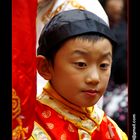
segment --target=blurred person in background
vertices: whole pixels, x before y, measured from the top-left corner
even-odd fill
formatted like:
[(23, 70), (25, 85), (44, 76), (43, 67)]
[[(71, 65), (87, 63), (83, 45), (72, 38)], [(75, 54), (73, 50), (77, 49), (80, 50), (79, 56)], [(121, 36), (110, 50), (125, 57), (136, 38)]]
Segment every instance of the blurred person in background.
[(103, 6), (108, 16), (111, 29), (114, 33), (116, 37), (118, 42), (118, 46), (116, 50), (115, 49), (114, 59), (112, 67), (112, 72), (110, 80), (107, 91), (104, 97), (104, 103), (103, 107), (106, 113), (117, 122), (124, 131), (127, 132), (127, 123), (128, 103), (128, 95), (127, 76), (127, 13), (126, 15), (127, 9), (127, 5), (126, 0), (103, 0), (102, 3)]

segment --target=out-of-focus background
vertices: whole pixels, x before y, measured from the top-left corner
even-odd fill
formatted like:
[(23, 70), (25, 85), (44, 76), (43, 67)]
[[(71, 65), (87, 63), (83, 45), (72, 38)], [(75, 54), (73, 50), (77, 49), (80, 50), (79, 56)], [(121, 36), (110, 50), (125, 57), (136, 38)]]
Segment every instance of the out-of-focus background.
[[(98, 2), (101, 4), (109, 18), (109, 24), (112, 31), (115, 35), (118, 42), (118, 46), (115, 48), (113, 57), (113, 61), (111, 77), (109, 83), (107, 90), (103, 97), (103, 99), (102, 97), (98, 103), (98, 104), (106, 113), (109, 116), (114, 120), (115, 120), (122, 130), (127, 133), (128, 132), (127, 128), (128, 108), (128, 95), (127, 74), (127, 52), (128, 48), (127, 41), (127, 0), (99, 0)], [(39, 0), (38, 1), (38, 5), (37, 24), (37, 48), (38, 46), (38, 38), (43, 27), (45, 22), (48, 22), (51, 17), (51, 12), (55, 9), (57, 9), (56, 5), (59, 5), (65, 9), (66, 7), (70, 9), (72, 8), (66, 5), (71, 1), (73, 2), (73, 5), (79, 3), (84, 1), (89, 2), (93, 0)], [(37, 96), (42, 92), (42, 88), (43, 88), (47, 81), (45, 80), (37, 73)], [(99, 12), (103, 12), (101, 10), (99, 7)], [(64, 3), (63, 5), (59, 3)], [(90, 7), (92, 7), (93, 6), (91, 4)], [(93, 5), (94, 8), (96, 6), (94, 5)]]
[(128, 94), (127, 75), (127, 53), (128, 47), (127, 42), (127, 28), (127, 0), (102, 0), (102, 2), (101, 2), (109, 18), (110, 27), (113, 32), (115, 35), (118, 42), (118, 48), (117, 46), (114, 52), (115, 52), (113, 58), (112, 74), (110, 80), (107, 91), (104, 96), (103, 103), (103, 109), (116, 123), (122, 128), (123, 132), (124, 130), (127, 134), (128, 130), (127, 122), (128, 120)]

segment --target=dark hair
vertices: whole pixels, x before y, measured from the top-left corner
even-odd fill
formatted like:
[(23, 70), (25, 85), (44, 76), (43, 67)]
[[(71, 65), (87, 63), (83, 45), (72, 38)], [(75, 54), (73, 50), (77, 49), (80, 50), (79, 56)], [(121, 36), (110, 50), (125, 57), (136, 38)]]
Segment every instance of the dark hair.
[[(91, 42), (95, 42), (102, 39), (107, 38), (102, 35), (98, 34), (83, 34), (83, 35), (72, 37), (66, 40), (65, 40), (62, 42), (56, 45), (58, 46), (56, 47), (57, 46), (51, 47), (51, 45), (47, 51), (44, 52), (46, 52), (45, 56), (49, 62), (51, 62), (53, 65), (54, 63), (55, 56), (58, 51), (63, 45), (64, 43), (70, 39), (77, 39), (86, 40)], [(114, 50), (113, 47), (112, 49)], [(111, 41), (110, 43), (112, 43)]]
[[(110, 41), (113, 45), (113, 47), (117, 45), (116, 39), (114, 35), (106, 23), (99, 17), (93, 13), (90, 12), (85, 10), (75, 9), (74, 10), (70, 10), (61, 12), (53, 17), (50, 21), (50, 22), (45, 25), (41, 33), (39, 40), (39, 46), (37, 50), (37, 54), (45, 56), (47, 59), (52, 61), (53, 62), (55, 54), (59, 50), (63, 43), (69, 39), (75, 37), (86, 36), (88, 37), (83, 37), (89, 40), (90, 36), (94, 36), (104, 37), (110, 40)], [(96, 37), (94, 37), (90, 40), (94, 40), (92, 39)]]

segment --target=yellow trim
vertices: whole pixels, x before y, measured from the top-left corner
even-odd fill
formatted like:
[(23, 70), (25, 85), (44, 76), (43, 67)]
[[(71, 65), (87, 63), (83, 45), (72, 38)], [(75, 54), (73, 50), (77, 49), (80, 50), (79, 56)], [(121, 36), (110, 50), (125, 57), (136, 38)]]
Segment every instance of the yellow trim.
[(47, 82), (46, 86), (42, 89), (44, 89), (42, 93), (38, 98), (37, 100), (43, 104), (48, 106), (63, 116), (64, 116), (64, 119), (70, 122), (76, 126), (78, 128), (85, 131), (90, 134), (91, 134), (95, 131), (102, 121), (104, 115), (104, 111), (103, 111), (95, 105), (94, 107), (90, 107), (86, 108), (84, 107), (80, 107), (76, 106), (65, 100), (61, 97), (58, 94), (53, 88), (49, 82)]
[(94, 121), (99, 125), (100, 125), (103, 119), (104, 115), (104, 111), (100, 109), (97, 105), (94, 105), (94, 109), (93, 110), (90, 114), (90, 118), (94, 119), (92, 120)]
[[(41, 125), (36, 122), (34, 122), (34, 129), (32, 133), (32, 136), (34, 140), (38, 140), (39, 135), (38, 134), (40, 131), (44, 136), (45, 138), (46, 136), (47, 140), (52, 140), (48, 133), (46, 131)], [(42, 135), (42, 137), (43, 137), (43, 136)], [(30, 140), (30, 139), (29, 138), (29, 140)], [(32, 139), (31, 138), (31, 140), (32, 140)]]
[(75, 114), (76, 113), (76, 115), (79, 115), (77, 113), (80, 112), (79, 116), (80, 115), (80, 117), (83, 117), (81, 115), (83, 115), (83, 113), (87, 113), (87, 110), (85, 108), (81, 107), (79, 107), (67, 101), (62, 97), (55, 91), (50, 83), (51, 82), (47, 82), (46, 86), (43, 88), (44, 92), (43, 90), (43, 94), (47, 94), (52, 97), (54, 98), (65, 105), (73, 109), (73, 110), (70, 111), (76, 110), (77, 111), (75, 112), (71, 112)]
[(128, 138), (126, 134), (121, 130), (120, 129), (121, 132), (122, 140), (128, 140)]
[(29, 139), (28, 137), (28, 140), (35, 140), (33, 136), (32, 135)]
[(128, 140), (128, 138), (126, 134), (122, 131), (116, 123), (117, 122), (114, 122), (111, 118), (107, 116), (107, 118), (111, 121), (115, 128), (121, 140)]
[[(90, 140), (91, 140), (91, 135), (85, 131), (81, 129), (78, 129), (79, 140), (85, 140), (83, 139)], [(84, 134), (85, 136), (85, 138), (81, 138), (83, 137)]]
[(49, 97), (49, 95), (45, 94), (44, 96), (43, 93), (40, 97), (39, 102), (43, 103), (41, 104), (47, 105), (58, 113), (62, 115), (63, 117), (64, 115), (64, 119), (67, 120), (72, 123), (78, 128), (82, 129), (86, 131), (90, 134), (94, 132), (94, 130), (98, 127), (96, 126), (100, 125), (95, 123), (93, 118), (89, 118), (85, 116), (85, 118), (83, 119), (78, 116), (77, 116), (73, 114), (72, 115), (70, 111), (69, 113), (70, 108), (67, 106), (66, 106), (60, 102), (56, 100), (55, 101), (54, 97), (52, 101)]

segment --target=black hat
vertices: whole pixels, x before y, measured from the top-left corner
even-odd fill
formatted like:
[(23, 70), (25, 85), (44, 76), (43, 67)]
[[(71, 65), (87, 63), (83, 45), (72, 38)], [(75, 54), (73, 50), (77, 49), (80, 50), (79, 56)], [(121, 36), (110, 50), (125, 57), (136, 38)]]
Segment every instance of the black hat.
[(117, 45), (116, 40), (112, 32), (106, 23), (99, 17), (95, 14), (86, 10), (74, 9), (75, 10), (70, 10), (61, 12), (53, 17), (48, 24), (45, 25), (41, 33), (41, 35), (39, 39), (39, 46), (37, 51), (38, 55), (45, 55), (48, 49), (52, 47), (57, 47), (58, 44), (66, 40), (75, 36), (77, 36), (85, 34), (99, 34), (107, 38), (111, 41), (111, 43), (115, 45), (116, 43)]

